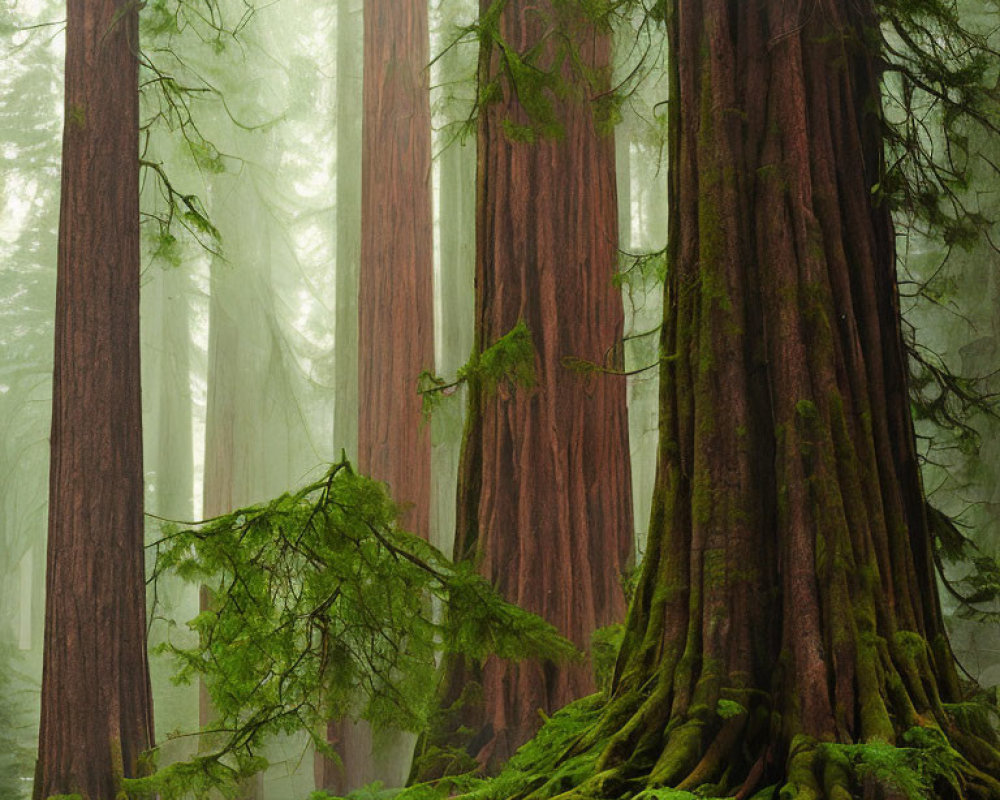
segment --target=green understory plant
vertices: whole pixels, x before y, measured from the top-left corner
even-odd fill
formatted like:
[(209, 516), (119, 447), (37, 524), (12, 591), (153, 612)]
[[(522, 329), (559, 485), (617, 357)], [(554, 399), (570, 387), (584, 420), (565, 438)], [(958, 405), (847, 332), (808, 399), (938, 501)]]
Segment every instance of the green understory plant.
[[(335, 756), (319, 731), (325, 720), (358, 714), (378, 725), (419, 731), (432, 709), (436, 652), (459, 652), (480, 660), (492, 652), (504, 658), (572, 658), (577, 651), (543, 620), (503, 601), (469, 565), (454, 565), (433, 546), (397, 526), (399, 510), (381, 484), (357, 473), (345, 459), (332, 467), (322, 479), (294, 493), (187, 528), (170, 526), (152, 547), (156, 554), (153, 582), (171, 574), (202, 586), (210, 601), (189, 625), (199, 636), (194, 647), (168, 642), (158, 647), (178, 660), (177, 682), (203, 680), (218, 718), (201, 731), (202, 751), (196, 758), (165, 767), (150, 777), (125, 781), (127, 791), (139, 797), (157, 793), (163, 799), (201, 796), (213, 790), (234, 796), (241, 780), (267, 766), (258, 749), (269, 735), (305, 730), (319, 751)], [(434, 614), (432, 597), (447, 605), (452, 613)]]

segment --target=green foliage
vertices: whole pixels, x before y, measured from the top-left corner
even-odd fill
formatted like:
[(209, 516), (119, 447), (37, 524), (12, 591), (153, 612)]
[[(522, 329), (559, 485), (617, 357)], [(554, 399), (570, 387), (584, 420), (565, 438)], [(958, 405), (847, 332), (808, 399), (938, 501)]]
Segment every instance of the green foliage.
[(619, 287), (626, 286), (641, 288), (654, 284), (662, 285), (665, 281), (667, 276), (667, 252), (665, 248), (656, 251), (643, 253), (621, 253), (619, 270), (614, 277), (614, 284)]
[[(603, 709), (604, 694), (596, 694), (570, 703), (546, 720), (536, 736), (520, 748), (496, 777), (483, 778), (474, 773), (447, 777), (435, 782), (411, 785), (393, 796), (393, 800), (438, 800), (459, 795), (465, 800), (508, 800), (512, 797), (524, 797), (530, 794), (536, 800), (551, 797), (578, 785), (592, 773), (600, 748), (599, 744), (584, 748), (578, 752), (574, 750), (583, 735), (595, 725)], [(349, 794), (350, 800), (368, 800), (370, 790)], [(327, 795), (318, 793), (309, 800), (326, 800)]]
[(189, 760), (169, 765), (147, 777), (123, 780), (123, 784), (129, 796), (138, 798), (157, 797), (167, 800), (171, 798), (185, 798), (222, 797), (228, 800), (235, 800), (242, 796), (242, 780), (267, 767), (267, 760), (237, 751), (228, 754), (224, 759), (215, 754), (194, 757)]
[(979, 158), (969, 145), (971, 133), (978, 131), (992, 137), (1000, 132), (1000, 103), (995, 86), (1000, 55), (990, 42), (990, 25), (976, 26), (970, 15), (960, 13), (954, 0), (881, 0), (876, 4), (884, 23), (875, 46), (888, 62), (882, 89), (887, 103), (884, 118), (888, 168), (872, 192), (904, 217), (912, 230), (921, 229), (947, 244), (967, 248), (980, 238), (990, 221), (963, 196)]
[(910, 658), (917, 658), (927, 651), (927, 643), (923, 636), (915, 632), (906, 630), (898, 630), (893, 634), (893, 638), (897, 646)]
[(980, 432), (972, 422), (977, 415), (1000, 422), (1000, 406), (995, 395), (986, 390), (986, 379), (970, 378), (954, 374), (938, 355), (912, 342), (907, 347), (909, 359), (911, 409), (915, 422), (930, 422), (938, 432), (949, 437), (964, 455), (978, 454), (980, 444)]
[[(324, 720), (356, 714), (357, 693), (364, 695), (360, 714), (377, 725), (419, 731), (432, 709), (436, 651), (460, 653), (478, 660), (493, 652), (505, 658), (573, 658), (576, 650), (543, 620), (503, 601), (469, 565), (454, 565), (430, 544), (397, 527), (398, 510), (381, 484), (357, 474), (346, 461), (333, 466), (323, 479), (300, 490), (187, 529), (169, 528), (153, 548), (157, 552), (153, 580), (172, 574), (208, 588), (210, 606), (187, 624), (200, 635), (197, 646), (160, 645), (179, 661), (178, 682), (203, 678), (218, 718), (202, 732), (212, 751), (127, 785), (130, 792), (159, 794), (165, 800), (214, 788), (234, 792), (239, 780), (265, 765), (256, 754), (265, 737), (279, 732), (306, 731), (314, 738), (317, 748), (329, 754), (329, 747), (315, 732)], [(446, 603), (450, 612), (434, 618), (431, 597)]]
[(904, 733), (903, 740), (907, 746), (895, 746), (880, 741), (860, 744), (842, 744), (824, 743), (819, 746), (820, 754), (830, 758), (845, 759), (858, 781), (871, 782), (911, 800), (924, 800), (932, 795), (936, 781), (944, 781), (954, 787), (958, 787), (958, 773), (962, 758), (950, 745), (942, 732), (934, 728), (914, 727)]
[[(482, 785), (484, 779), (470, 772), (466, 774), (447, 776), (433, 782), (414, 784), (401, 789), (384, 789), (379, 781), (353, 791), (346, 795), (347, 800), (444, 800), (451, 797), (462, 796)], [(336, 797), (324, 791), (316, 791), (309, 796), (309, 800), (331, 800)]]
[(994, 687), (988, 690), (982, 690), (970, 699), (959, 703), (945, 703), (944, 707), (959, 729), (977, 736), (981, 737), (987, 741), (995, 742), (997, 738), (997, 732), (1000, 727), (1000, 704), (998, 700), (999, 687)]
[[(227, 115), (228, 108), (219, 90), (191, 66), (192, 59), (178, 55), (194, 44), (207, 45), (217, 54), (222, 53), (230, 42), (236, 42), (255, 13), (253, 4), (244, 4), (232, 18), (217, 0), (207, 0), (196, 5), (188, 0), (152, 0), (141, 5), (140, 97), (142, 113), (141, 170), (158, 186), (159, 208), (143, 208), (143, 217), (153, 225), (158, 242), (174, 235), (178, 225), (206, 250), (216, 254), (220, 248), (220, 237), (197, 195), (180, 187), (175, 175), (169, 175), (164, 163), (151, 157), (151, 143), (160, 131), (184, 145), (181, 151), (195, 171), (207, 175), (226, 171), (226, 158), (205, 135), (199, 123), (199, 107), (214, 101), (213, 113), (221, 107)], [(163, 256), (173, 264), (174, 250), (157, 246), (152, 249), (155, 256)]]
[(818, 410), (816, 406), (812, 401), (806, 400), (800, 400), (796, 402), (795, 408), (798, 416), (805, 420), (815, 420), (818, 416)]
[(424, 414), (430, 414), (442, 397), (453, 394), (456, 387), (466, 384), (489, 395), (495, 392), (503, 384), (513, 390), (518, 387), (529, 389), (535, 385), (535, 352), (530, 331), (524, 321), (520, 320), (512, 329), (480, 353), (473, 353), (468, 362), (458, 369), (454, 380), (447, 381), (427, 371), (420, 375), (418, 386), (423, 398)]
[(624, 640), (625, 626), (621, 623), (614, 623), (594, 630), (591, 639), (591, 662), (596, 684), (599, 690), (606, 693), (610, 687), (619, 651)]
[(728, 719), (736, 717), (742, 714), (748, 713), (746, 707), (737, 701), (721, 698), (717, 701), (716, 713), (722, 719)]
[(934, 543), (934, 557), (939, 576), (945, 589), (958, 604), (956, 614), (962, 618), (994, 623), (1000, 620), (1000, 561), (982, 551), (975, 542), (960, 529), (956, 523), (928, 503), (926, 507)]
[(530, 330), (522, 319), (515, 326), (492, 345), (470, 360), (468, 364), (459, 369), (457, 376), (460, 381), (472, 382), (488, 393), (494, 392), (502, 382), (512, 387), (519, 386), (529, 388), (535, 384), (534, 361), (535, 353)]
[(520, 111), (516, 120), (509, 115), (500, 122), (507, 137), (516, 142), (533, 142), (538, 138), (560, 138), (564, 133), (560, 107), (568, 99), (589, 103), (599, 130), (609, 132), (621, 118), (620, 108), (624, 98), (622, 87), (609, 88), (607, 70), (595, 69), (581, 58), (577, 42), (588, 38), (579, 36), (577, 28), (592, 26), (608, 32), (613, 21), (628, 4), (617, 0), (557, 0), (551, 4), (551, 11), (533, 10), (534, 14), (549, 14), (544, 37), (520, 51), (510, 45), (501, 32), (501, 18), (508, 0), (493, 0), (477, 21), (465, 29), (465, 34), (477, 41), (484, 52), (496, 54), (495, 60), (484, 59), (483, 63), (496, 65), (491, 73), (480, 73), (476, 112), (505, 98), (515, 99)]
[(578, 785), (593, 772), (600, 750), (599, 744), (577, 752), (572, 751), (584, 733), (595, 725), (603, 710), (606, 697), (601, 694), (595, 694), (569, 704), (547, 719), (537, 735), (520, 748), (495, 778), (484, 782), (467, 793), (468, 800), (507, 800), (512, 797), (523, 797), (531, 793), (538, 800), (543, 797), (552, 797)]
[(687, 791), (665, 787), (652, 787), (647, 788), (635, 795), (635, 800), (707, 800), (704, 795), (696, 794)]

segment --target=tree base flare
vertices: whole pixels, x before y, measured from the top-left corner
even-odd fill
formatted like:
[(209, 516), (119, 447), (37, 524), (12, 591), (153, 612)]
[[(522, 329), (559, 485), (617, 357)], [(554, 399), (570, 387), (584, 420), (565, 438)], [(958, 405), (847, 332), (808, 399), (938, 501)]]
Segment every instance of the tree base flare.
[[(521, 749), (497, 778), (482, 783), (468, 793), (477, 800), (607, 800), (630, 797), (634, 800), (863, 800), (990, 800), (1000, 797), (1000, 783), (995, 776), (1000, 763), (996, 735), (977, 724), (975, 732), (955, 726), (947, 732), (934, 723), (907, 729), (892, 744), (876, 739), (861, 744), (820, 741), (801, 733), (786, 741), (780, 731), (780, 719), (766, 713), (762, 703), (750, 710), (723, 705), (724, 712), (703, 713), (669, 722), (657, 737), (628, 723), (651, 720), (648, 704), (640, 703), (630, 721), (619, 727), (612, 722), (621, 710), (599, 694), (567, 706), (549, 721), (537, 738)], [(980, 722), (985, 721), (988, 707), (982, 704)], [(652, 748), (650, 738), (659, 738), (659, 746)], [(760, 721), (769, 719), (770, 731)]]

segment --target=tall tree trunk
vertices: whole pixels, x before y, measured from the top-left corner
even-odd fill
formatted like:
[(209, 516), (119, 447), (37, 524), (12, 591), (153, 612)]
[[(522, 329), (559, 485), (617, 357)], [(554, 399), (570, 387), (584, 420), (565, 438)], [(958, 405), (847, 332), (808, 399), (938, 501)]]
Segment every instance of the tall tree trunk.
[[(651, 785), (745, 799), (768, 784), (784, 798), (903, 797), (902, 791), (858, 768), (836, 743), (898, 744), (935, 740), (942, 733), (969, 761), (956, 766), (966, 797), (1000, 797), (1000, 755), (989, 732), (957, 724), (947, 704), (962, 699), (940, 609), (931, 558), (931, 540), (911, 425), (895, 275), (893, 230), (888, 208), (874, 202), (871, 188), (883, 174), (878, 56), (869, 37), (878, 25), (871, 2), (817, 1), (790, 15), (784, 0), (673, 2), (668, 14), (672, 63), (669, 258), (662, 346), (660, 449), (650, 540), (603, 722), (579, 744), (601, 743), (593, 778), (578, 791), (605, 793)], [(945, 779), (937, 780), (933, 797), (957, 797)]]
[[(532, 123), (509, 84), (502, 82), (502, 97), (480, 109), (477, 215), (476, 304), (476, 349), (481, 352), (523, 319), (533, 334), (537, 387), (491, 392), (473, 383), (459, 481), (456, 558), (473, 559), (507, 599), (545, 618), (582, 649), (587, 649), (594, 629), (624, 617), (621, 571), (631, 552), (632, 526), (625, 380), (617, 376), (573, 371), (562, 362), (567, 356), (588, 360), (619, 367), (623, 319), (622, 297), (611, 281), (617, 270), (617, 216), (613, 138), (598, 134), (589, 103), (573, 96), (591, 90), (582, 81), (568, 90), (569, 99), (556, 101), (563, 137), (529, 142), (509, 139), (508, 127)], [(508, 663), (491, 657), (482, 668), (456, 660), (446, 661), (442, 702), (457, 713), (424, 740), (424, 754), (436, 747), (461, 747), (489, 770), (495, 769), (538, 729), (540, 716), (595, 690), (587, 664)], [(499, 27), (508, 47), (520, 53), (532, 47), (553, 48), (553, 39), (543, 40), (549, 27), (571, 40), (583, 65), (609, 81), (609, 35), (589, 26), (576, 13), (553, 4), (512, 1), (505, 4)], [(486, 86), (502, 73), (501, 54), (487, 45), (480, 63), (480, 86)], [(418, 769), (424, 777), (449, 770), (447, 764), (427, 762)], [(566, 68), (562, 79), (573, 85), (578, 79)]]
[[(143, 321), (142, 365), (144, 394), (147, 400), (143, 423), (147, 487), (146, 512), (171, 520), (194, 520), (194, 465), (192, 425), (190, 301), (192, 292), (187, 268), (160, 263), (154, 259), (146, 274), (150, 280), (142, 288), (141, 317)], [(190, 737), (168, 738), (169, 731), (197, 729), (198, 725), (198, 687), (171, 681), (177, 665), (166, 654), (155, 656), (155, 646), (169, 639), (172, 620), (193, 618), (198, 612), (197, 593), (190, 584), (179, 580), (160, 578), (151, 589), (151, 618), (149, 624), (150, 670), (155, 702), (157, 740), (163, 743), (159, 752), (160, 764), (192, 755), (197, 743)]]
[(136, 776), (141, 753), (153, 743), (152, 706), (146, 652), (139, 332), (139, 275), (137, 7), (112, 0), (70, 0), (67, 9), (65, 117), (58, 265), (51, 453), (46, 625), (39, 752), (34, 789), (35, 799), (76, 792), (88, 800), (116, 797), (122, 776)]
[(362, 472), (387, 483), (395, 500), (406, 508), (404, 523), (413, 533), (427, 537), (430, 489), (430, 443), (416, 383), (422, 369), (433, 369), (433, 237), (430, 180), (431, 158), (428, 71), (428, 28), (426, 0), (366, 0), (364, 12), (364, 100), (362, 174), (362, 234), (359, 303), (359, 344), (360, 382), (358, 463)]
[[(428, 69), (428, 21), (426, 0), (366, 0), (364, 7), (364, 86), (363, 90), (361, 244), (358, 315), (359, 402), (358, 407), (358, 467), (364, 473), (387, 484), (395, 501), (404, 509), (403, 526), (426, 539), (428, 535), (430, 500), (430, 438), (416, 384), (420, 372), (434, 367), (433, 318), (433, 237), (430, 180), (431, 162)], [(318, 777), (322, 786), (343, 793), (377, 779), (399, 786), (406, 778), (413, 739), (389, 732), (381, 742), (374, 741), (368, 724), (343, 720), (329, 724), (328, 738), (341, 753), (342, 767), (327, 763)]]

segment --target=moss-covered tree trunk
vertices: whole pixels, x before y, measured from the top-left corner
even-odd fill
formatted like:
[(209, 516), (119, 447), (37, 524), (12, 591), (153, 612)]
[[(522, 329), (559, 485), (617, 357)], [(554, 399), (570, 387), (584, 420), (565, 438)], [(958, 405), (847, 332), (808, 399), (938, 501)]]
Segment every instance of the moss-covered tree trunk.
[(782, 0), (687, 0), (671, 3), (668, 19), (672, 57), (669, 261), (662, 346), (660, 448), (650, 539), (607, 709), (600, 725), (576, 745), (598, 749), (595, 774), (579, 791), (613, 796), (627, 786), (666, 786), (718, 796), (747, 798), (768, 785), (790, 798), (904, 797), (903, 786), (872, 766), (887, 754), (877, 743), (914, 746), (913, 759), (940, 766), (946, 739), (966, 760), (955, 761), (955, 789), (941, 773), (930, 796), (1000, 797), (1000, 759), (990, 734), (953, 705), (962, 697), (936, 594), (929, 528), (911, 425), (895, 273), (894, 232), (889, 211), (871, 190), (883, 174), (876, 19), (871, 0), (827, 0), (790, 6)]
[[(538, 66), (552, 69), (567, 38), (592, 84), (566, 61), (555, 67), (567, 97), (552, 101), (563, 134), (524, 142), (515, 132), (533, 124), (509, 79), (503, 49), (485, 43), (480, 64), (481, 96), (490, 96), (478, 119), (478, 162), (475, 351), (482, 352), (523, 319), (531, 333), (535, 350), (536, 386), (490, 390), (473, 380), (459, 476), (456, 558), (473, 559), (506, 598), (547, 619), (579, 647), (587, 650), (594, 629), (624, 617), (621, 572), (631, 551), (632, 525), (625, 382), (620, 376), (574, 370), (563, 361), (570, 357), (618, 367), (623, 318), (621, 292), (612, 284), (617, 268), (617, 217), (613, 137), (598, 132), (588, 95), (608, 86), (610, 50), (609, 35), (584, 21), (579, 11), (553, 3), (512, 0), (502, 5), (498, 32), (511, 51), (545, 53)], [(483, 667), (450, 661), (445, 671), (444, 705), (453, 712), (438, 731), (424, 738), (422, 777), (453, 768), (446, 760), (433, 763), (434, 747), (460, 747), (492, 771), (538, 730), (542, 715), (595, 690), (589, 664), (510, 663), (491, 657)], [(496, 5), (484, 0), (480, 9), (485, 18)]]
[(136, 776), (141, 753), (153, 743), (152, 705), (146, 653), (139, 331), (139, 250), (137, 6), (111, 0), (70, 0), (67, 7), (65, 102), (55, 335), (45, 635), (40, 737), (33, 797), (76, 793), (88, 800), (117, 797), (122, 776)]

